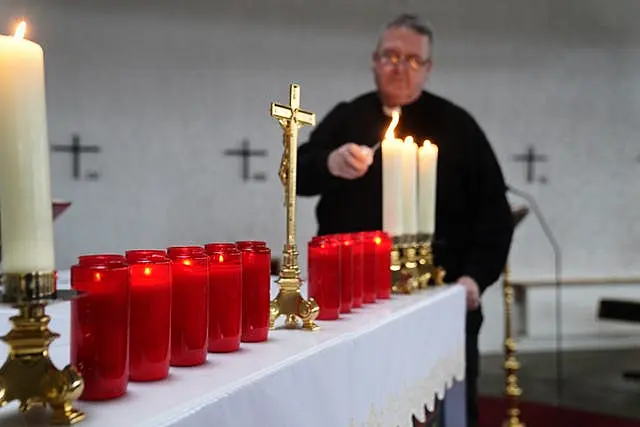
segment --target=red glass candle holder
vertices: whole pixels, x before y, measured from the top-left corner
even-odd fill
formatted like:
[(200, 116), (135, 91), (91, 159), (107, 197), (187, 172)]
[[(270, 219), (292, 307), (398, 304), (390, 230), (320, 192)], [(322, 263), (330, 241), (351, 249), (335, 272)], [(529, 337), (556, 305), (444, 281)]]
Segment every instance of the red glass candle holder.
[(353, 301), (352, 308), (359, 308), (363, 306), (364, 292), (364, 248), (362, 235), (358, 233), (350, 233), (349, 237), (353, 243), (352, 247), (353, 287)]
[(206, 361), (208, 340), (209, 284), (208, 257), (202, 247), (186, 246), (188, 247), (174, 247), (168, 248), (168, 254), (172, 262), (171, 267), (172, 280), (171, 287), (172, 291), (171, 312), (171, 350), (170, 365), (175, 366), (194, 366), (202, 364)]
[(79, 263), (71, 267), (71, 288), (83, 293), (81, 297), (71, 301), (71, 331), (70, 362), (78, 369), (84, 380), (84, 388), (80, 400), (103, 400), (115, 398), (126, 393), (129, 377), (129, 315), (130, 299), (128, 266), (121, 257), (120, 261), (105, 261), (105, 256), (98, 255), (80, 257)]
[(255, 247), (263, 247), (263, 248), (267, 247), (266, 242), (262, 241), (253, 241), (249, 240), (251, 241), (238, 241), (236, 242), (236, 246), (241, 250), (246, 248)]
[(242, 249), (242, 333), (241, 338), (242, 342), (262, 342), (268, 339), (270, 308), (270, 287), (271, 283), (270, 270), (271, 251), (268, 247), (256, 246), (251, 246)]
[(377, 232), (365, 232), (357, 233), (357, 237), (362, 243), (363, 257), (362, 255), (363, 267), (362, 273), (363, 279), (363, 303), (368, 304), (376, 302), (377, 296), (377, 288), (376, 286), (377, 280), (376, 276), (378, 272), (376, 265), (377, 250), (376, 239), (379, 238)]
[(215, 251), (210, 248), (209, 269), (210, 282), (209, 305), (209, 332), (208, 352), (232, 352), (239, 349), (241, 340), (242, 320), (242, 275), (241, 252), (233, 245), (229, 247), (220, 247)]
[(131, 307), (130, 336), (130, 381), (154, 381), (164, 379), (168, 376), (170, 363), (171, 345), (171, 311), (172, 287), (171, 260), (161, 255), (155, 254), (139, 255), (127, 255), (130, 260)]
[(78, 257), (78, 265), (103, 265), (111, 263), (126, 263), (126, 260), (124, 256), (120, 254), (92, 254), (88, 255), (82, 255)]
[(237, 247), (235, 243), (223, 242), (214, 242), (210, 243), (205, 244), (205, 251), (208, 255), (229, 249), (237, 249)]
[(166, 250), (148, 249), (137, 249), (135, 250), (129, 250), (125, 252), (125, 257), (128, 262), (134, 261), (140, 259), (144, 259), (152, 257), (161, 257), (163, 258), (168, 256)]
[(167, 248), (166, 253), (168, 258), (173, 259), (173, 257), (181, 256), (198, 255), (205, 255), (206, 253), (204, 246), (172, 246)]
[(341, 307), (341, 287), (340, 242), (333, 238), (326, 237), (324, 238), (312, 239), (308, 244), (308, 289), (309, 297), (313, 297), (319, 305), (320, 309), (318, 320), (338, 320)]
[(386, 233), (382, 231), (375, 232), (374, 240), (376, 248), (376, 256), (375, 265), (376, 275), (375, 273), (377, 297), (380, 299), (391, 299), (392, 285), (391, 262), (390, 254), (392, 249), (392, 238)]
[(340, 280), (341, 298), (340, 313), (350, 313), (353, 303), (353, 285), (354, 281), (353, 260), (353, 241), (349, 234), (337, 234), (330, 236), (335, 238), (340, 244), (340, 268), (341, 276)]

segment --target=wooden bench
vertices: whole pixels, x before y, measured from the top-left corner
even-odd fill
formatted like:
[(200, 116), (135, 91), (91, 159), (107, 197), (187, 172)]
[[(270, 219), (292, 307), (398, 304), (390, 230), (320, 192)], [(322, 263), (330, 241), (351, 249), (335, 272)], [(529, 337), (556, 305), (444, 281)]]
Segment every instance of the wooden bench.
[[(513, 279), (512, 284), (514, 291), (514, 330), (526, 349), (552, 349), (557, 343), (557, 333), (562, 334), (561, 344), (566, 348), (581, 348), (626, 347), (638, 341), (638, 329), (630, 322), (603, 322), (604, 317), (598, 315), (601, 300), (637, 300), (636, 295), (640, 296), (640, 277), (591, 277), (589, 278), (565, 278), (560, 281), (561, 294), (556, 294), (557, 284), (554, 279), (533, 280)], [(561, 318), (556, 313), (556, 302), (561, 304)], [(559, 319), (561, 326), (556, 326)]]
[[(599, 304), (598, 311), (598, 318), (608, 320), (613, 320), (626, 322), (637, 323), (640, 327), (640, 300), (629, 300), (607, 299), (602, 299)], [(623, 372), (623, 377), (632, 380), (640, 380), (640, 370), (635, 370), (633, 371), (627, 371)]]

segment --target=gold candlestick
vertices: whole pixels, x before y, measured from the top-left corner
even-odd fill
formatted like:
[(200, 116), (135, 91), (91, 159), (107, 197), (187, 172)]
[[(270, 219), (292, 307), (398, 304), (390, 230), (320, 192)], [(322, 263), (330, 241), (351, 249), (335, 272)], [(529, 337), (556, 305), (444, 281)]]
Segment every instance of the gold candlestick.
[(391, 259), (391, 264), (390, 268), (392, 273), (392, 292), (399, 294), (411, 294), (417, 289), (418, 273), (418, 266), (415, 246), (412, 237), (407, 235), (393, 238), (393, 243), (390, 255)]
[[(11, 317), (13, 327), (10, 332), (1, 339), (10, 346), (9, 356), (0, 370), (0, 407), (13, 400), (20, 400), (20, 411), (25, 412), (35, 405), (48, 405), (52, 408), (51, 423), (62, 425), (74, 424), (85, 419), (85, 414), (72, 408), (72, 401), (77, 400), (84, 388), (84, 383), (78, 371), (70, 364), (61, 371), (55, 367), (49, 357), (49, 345), (60, 335), (48, 329), (50, 317), (45, 314), (45, 306), (49, 303), (65, 299), (62, 291), (56, 291), (56, 280), (55, 273), (31, 273), (29, 274), (5, 274), (1, 279), (3, 289), (2, 302), (13, 306), (19, 310), (19, 315)], [(68, 292), (72, 298), (74, 292)]]
[(434, 262), (432, 248), (432, 236), (422, 234), (418, 236), (418, 269), (419, 273), (418, 282), (418, 287), (421, 289), (427, 289), (430, 283), (436, 286), (440, 286), (444, 285), (445, 270), (441, 267), (437, 267)]
[(518, 401), (522, 391), (518, 384), (517, 372), (520, 368), (520, 365), (516, 358), (516, 342), (512, 335), (511, 314), (511, 308), (513, 300), (513, 289), (511, 285), (509, 276), (510, 272), (508, 266), (505, 266), (503, 277), (504, 283), (505, 328), (505, 340), (504, 344), (505, 354), (505, 361), (504, 365), (505, 373), (505, 395), (508, 400), (507, 418), (503, 424), (503, 427), (525, 427), (525, 424), (519, 420), (520, 412), (518, 405)]
[(290, 102), (288, 106), (275, 103), (271, 103), (271, 116), (277, 119), (282, 128), (284, 149), (279, 172), (280, 179), (284, 187), (286, 214), (286, 241), (283, 251), (283, 260), (278, 281), (279, 293), (270, 305), (270, 327), (274, 329), (275, 321), (280, 315), (285, 316), (285, 328), (299, 328), (297, 317), (302, 320), (302, 328), (306, 330), (317, 330), (318, 326), (314, 322), (319, 314), (319, 306), (313, 298), (304, 299), (300, 291), (302, 282), (300, 275), (296, 237), (295, 217), (296, 213), (296, 187), (298, 132), (303, 125), (315, 125), (315, 114), (300, 109), (300, 86), (293, 83), (290, 87)]

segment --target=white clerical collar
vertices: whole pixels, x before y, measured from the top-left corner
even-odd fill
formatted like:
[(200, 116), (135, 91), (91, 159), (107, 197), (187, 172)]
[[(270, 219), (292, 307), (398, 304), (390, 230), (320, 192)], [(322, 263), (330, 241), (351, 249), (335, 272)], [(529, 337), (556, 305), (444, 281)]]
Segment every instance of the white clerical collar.
[(382, 108), (385, 115), (389, 117), (392, 117), (394, 111), (396, 111), (399, 113), (401, 113), (401, 107), (388, 107), (384, 105), (383, 104)]

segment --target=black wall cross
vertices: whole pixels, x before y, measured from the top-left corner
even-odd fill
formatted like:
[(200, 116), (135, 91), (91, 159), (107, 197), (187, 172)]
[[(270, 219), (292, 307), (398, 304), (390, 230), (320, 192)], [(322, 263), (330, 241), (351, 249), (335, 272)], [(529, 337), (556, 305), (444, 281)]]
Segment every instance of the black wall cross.
[(267, 156), (267, 150), (250, 150), (250, 143), (248, 139), (244, 139), (240, 149), (229, 149), (224, 152), (225, 156), (241, 156), (241, 175), (244, 182), (251, 180), (265, 181), (265, 177), (264, 173), (251, 175), (250, 168), (250, 158), (255, 156), (258, 157), (263, 157)]
[(73, 177), (75, 180), (79, 180), (81, 176), (80, 156), (84, 153), (99, 153), (101, 149), (97, 146), (82, 146), (80, 142), (80, 136), (77, 134), (73, 134), (72, 139), (72, 143), (69, 145), (53, 145), (52, 148), (54, 152), (60, 152), (71, 153), (73, 157)]
[[(536, 162), (547, 162), (547, 156), (541, 155), (536, 154), (534, 146), (529, 146), (525, 154), (514, 155), (513, 159), (518, 162), (526, 162), (526, 178), (528, 183), (536, 182), (535, 166)], [(542, 176), (541, 181), (545, 182), (547, 180)]]

